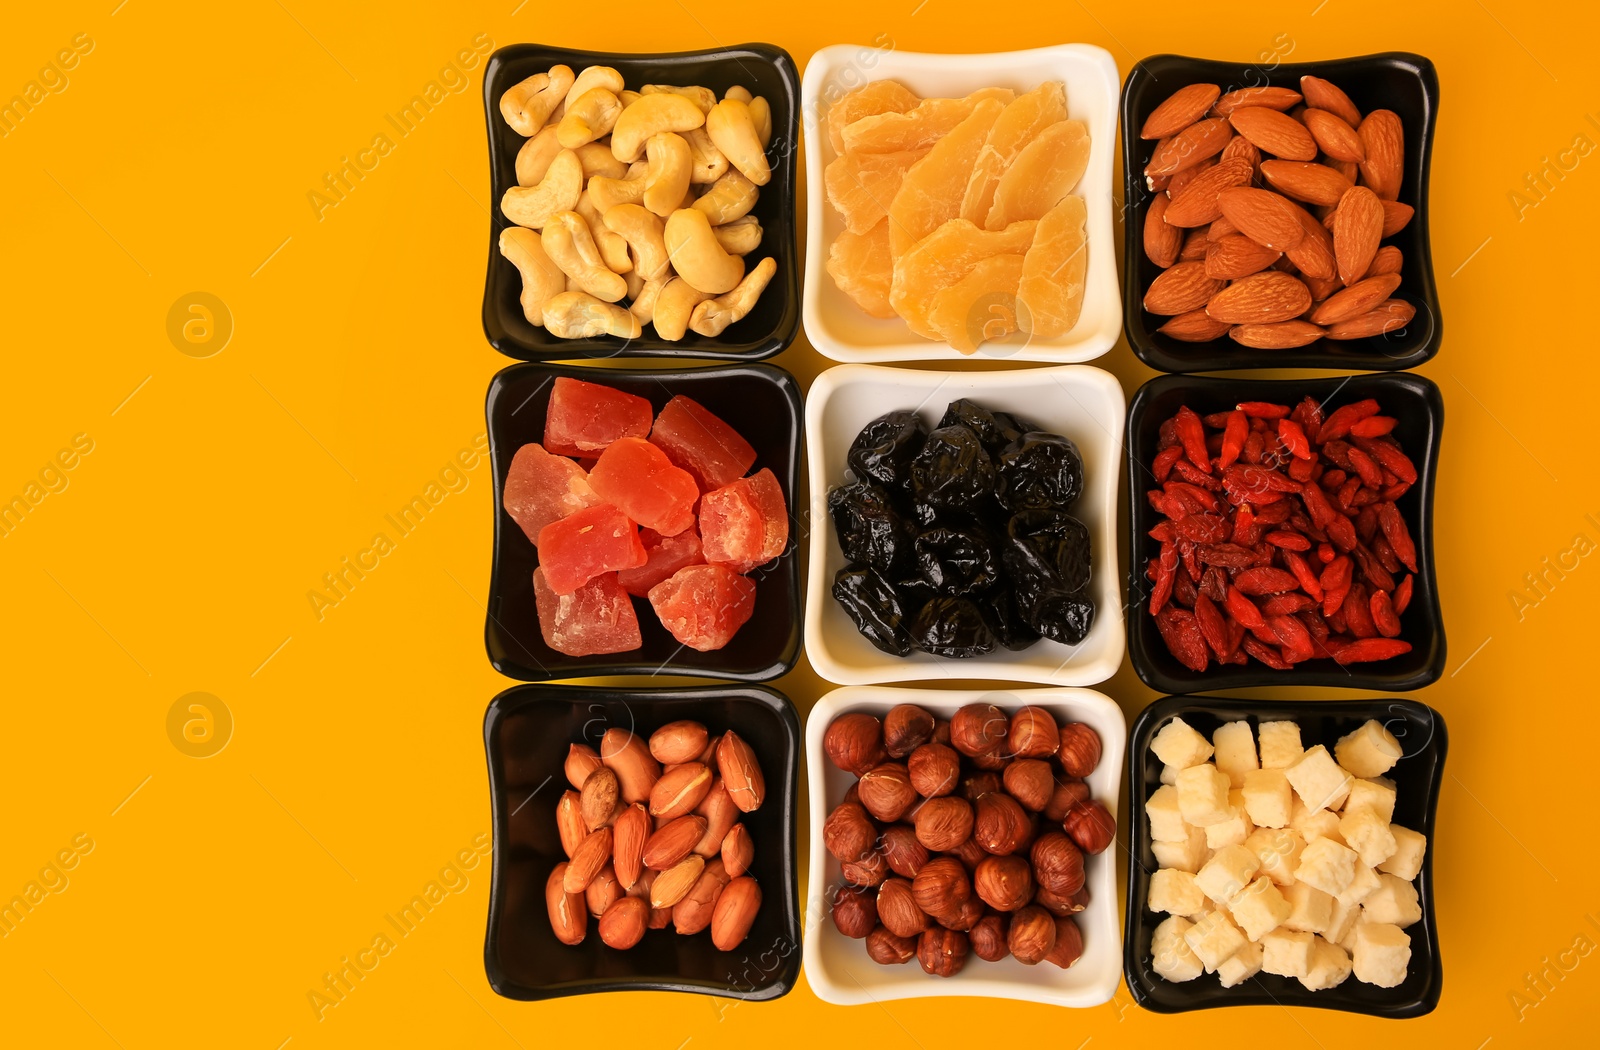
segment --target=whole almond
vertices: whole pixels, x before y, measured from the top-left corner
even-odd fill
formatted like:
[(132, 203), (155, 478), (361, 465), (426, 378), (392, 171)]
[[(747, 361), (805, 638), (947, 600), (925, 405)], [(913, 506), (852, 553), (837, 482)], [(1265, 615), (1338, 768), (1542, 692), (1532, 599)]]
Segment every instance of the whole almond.
[(1260, 164), (1263, 158), (1259, 149), (1247, 139), (1237, 134), (1232, 137), (1219, 156), (1219, 162), (1235, 159), (1241, 159), (1247, 161), (1251, 166), (1253, 172), (1258, 172)]
[(1352, 186), (1352, 181), (1326, 165), (1296, 161), (1275, 160), (1262, 162), (1261, 174), (1273, 188), (1293, 199), (1314, 204), (1329, 205), (1337, 204), (1343, 194)]
[(1305, 126), (1287, 114), (1265, 107), (1253, 106), (1236, 110), (1227, 118), (1235, 130), (1266, 154), (1286, 160), (1309, 161), (1315, 158), (1318, 151), (1317, 144)]
[(697, 762), (686, 762), (663, 774), (657, 781), (649, 795), (649, 808), (652, 816), (669, 820), (685, 815), (693, 811), (708, 794), (712, 785), (713, 775), (708, 767)]
[(642, 938), (648, 927), (651, 909), (645, 900), (628, 897), (619, 901), (600, 917), (598, 931), (602, 942), (614, 949), (625, 950), (634, 947)]
[(651, 755), (663, 765), (674, 765), (698, 760), (706, 747), (709, 737), (706, 727), (701, 723), (690, 720), (680, 720), (661, 726), (650, 736), (648, 745)]
[(1273, 86), (1239, 88), (1221, 96), (1212, 108), (1212, 115), (1226, 117), (1236, 110), (1252, 106), (1259, 106), (1281, 111), (1288, 110), (1302, 100), (1301, 94), (1288, 88)]
[(1207, 226), (1205, 232), (1207, 242), (1214, 242), (1223, 238), (1239, 232), (1227, 218), (1219, 217)]
[(1165, 194), (1171, 200), (1176, 200), (1199, 175), (1208, 170), (1218, 162), (1214, 159), (1208, 159), (1192, 167), (1184, 169), (1171, 177)]
[(1180, 193), (1174, 194), (1172, 203), (1163, 216), (1168, 224), (1184, 228), (1191, 228), (1206, 225), (1221, 216), (1218, 196), (1224, 189), (1249, 184), (1254, 171), (1249, 162), (1242, 158), (1232, 158), (1210, 167), (1192, 180)]
[(690, 891), (672, 907), (672, 917), (675, 930), (679, 935), (692, 935), (704, 930), (710, 925), (716, 901), (731, 879), (720, 859), (713, 859), (707, 863)]
[(1207, 275), (1220, 280), (1235, 280), (1266, 269), (1281, 257), (1282, 253), (1262, 246), (1241, 234), (1234, 234), (1210, 243), (1205, 262)]
[(558, 801), (556, 811), (558, 833), (565, 853), (570, 858), (589, 832), (582, 815), (581, 798), (579, 791), (567, 790)]
[(1178, 262), (1158, 275), (1147, 290), (1143, 299), (1143, 308), (1148, 312), (1159, 315), (1178, 315), (1200, 308), (1222, 289), (1224, 283), (1208, 276), (1203, 261)]
[(1347, 191), (1333, 215), (1332, 235), (1339, 279), (1348, 286), (1366, 275), (1382, 237), (1383, 208), (1373, 190), (1365, 186), (1356, 186)]
[(592, 748), (582, 744), (571, 744), (564, 765), (564, 772), (572, 788), (581, 790), (589, 775), (596, 769), (601, 768), (602, 764), (598, 755)]
[(1219, 196), (1220, 211), (1240, 232), (1265, 247), (1280, 251), (1287, 251), (1295, 247), (1305, 235), (1298, 213), (1302, 210), (1277, 192), (1241, 186), (1223, 190)]
[(1353, 128), (1361, 123), (1361, 115), (1344, 91), (1325, 79), (1307, 75), (1302, 77), (1300, 83), (1302, 93), (1307, 107), (1329, 111), (1342, 119)]
[(1382, 205), (1384, 214), (1381, 237), (1387, 238), (1397, 233), (1408, 224), (1414, 213), (1414, 209), (1410, 206), (1397, 201), (1383, 200)]
[(1140, 138), (1150, 140), (1166, 138), (1176, 134), (1198, 121), (1217, 100), (1222, 91), (1219, 85), (1206, 83), (1190, 84), (1176, 91), (1155, 108), (1146, 119), (1140, 131)]
[(598, 917), (604, 915), (611, 905), (625, 896), (625, 891), (616, 877), (613, 866), (608, 863), (590, 882), (585, 891), (586, 906), (590, 915)]
[(655, 909), (669, 909), (685, 897), (700, 877), (706, 865), (705, 859), (691, 853), (668, 869), (659, 872), (651, 887), (650, 904)]
[(1328, 278), (1319, 278), (1302, 272), (1302, 277), (1312, 294), (1313, 302), (1319, 302), (1323, 301), (1343, 287), (1336, 277)]
[(589, 884), (612, 859), (613, 845), (613, 835), (611, 827), (604, 827), (590, 833), (578, 846), (566, 868), (564, 882), (566, 892), (575, 894), (584, 892)]
[(1219, 117), (1196, 122), (1157, 146), (1145, 170), (1146, 176), (1170, 176), (1201, 163), (1220, 152), (1232, 137), (1234, 131), (1228, 121)]
[(1315, 324), (1302, 320), (1295, 319), (1285, 321), (1263, 324), (1236, 325), (1229, 330), (1230, 337), (1242, 345), (1258, 349), (1286, 349), (1306, 345), (1323, 337), (1323, 330)]
[(1216, 294), (1206, 305), (1207, 313), (1216, 320), (1237, 324), (1264, 324), (1292, 319), (1305, 312), (1312, 304), (1310, 293), (1305, 284), (1293, 276), (1279, 271), (1267, 271), (1238, 280)]
[(584, 782), (580, 795), (580, 808), (586, 826), (590, 831), (611, 823), (617, 808), (619, 791), (618, 779), (612, 770), (602, 767), (593, 771)]
[(660, 765), (651, 755), (644, 741), (628, 730), (619, 728), (607, 729), (602, 739), (599, 753), (602, 763), (616, 774), (619, 782), (619, 792), (624, 801), (629, 803), (646, 801), (661, 772)]
[(1312, 322), (1319, 325), (1334, 325), (1369, 312), (1388, 299), (1402, 282), (1399, 273), (1388, 273), (1363, 279), (1333, 295), (1313, 310), (1310, 316)]
[(746, 826), (741, 823), (734, 826), (723, 839), (720, 858), (729, 877), (739, 877), (748, 871), (753, 860), (753, 842)]
[(1297, 209), (1303, 235), (1300, 242), (1284, 254), (1304, 276), (1325, 280), (1337, 277), (1337, 265), (1332, 234), (1314, 216), (1302, 209)]
[(660, 871), (670, 868), (689, 855), (706, 830), (707, 824), (706, 818), (691, 814), (673, 819), (663, 824), (646, 840), (642, 853), (642, 860), (646, 867)]
[(558, 940), (567, 945), (577, 945), (583, 941), (587, 928), (587, 910), (584, 896), (580, 893), (570, 893), (565, 890), (565, 874), (568, 868), (567, 862), (555, 865), (548, 878), (545, 889), (547, 908), (552, 928)]
[(897, 877), (888, 879), (879, 887), (876, 902), (878, 921), (897, 936), (908, 937), (918, 936), (928, 924), (928, 918), (916, 902), (911, 881), (905, 878)]
[(1392, 245), (1386, 245), (1379, 248), (1368, 271), (1368, 278), (1388, 274), (1399, 274), (1403, 267), (1403, 256), (1399, 248)]
[(762, 897), (759, 885), (750, 876), (741, 876), (729, 882), (717, 899), (711, 922), (711, 941), (721, 951), (731, 951), (744, 941), (749, 932), (759, 910)]
[(724, 733), (718, 746), (717, 759), (719, 772), (728, 793), (740, 810), (746, 813), (752, 812), (759, 808), (765, 797), (764, 779), (753, 748), (730, 729)]
[(1365, 158), (1365, 148), (1356, 129), (1336, 114), (1323, 109), (1309, 108), (1302, 115), (1305, 125), (1324, 154), (1336, 160), (1347, 162), (1359, 162)]
[(1324, 334), (1331, 339), (1342, 340), (1364, 338), (1392, 333), (1404, 328), (1415, 317), (1415, 307), (1403, 300), (1391, 299), (1365, 314), (1329, 327)]
[(1205, 228), (1188, 230), (1179, 255), (1179, 262), (1203, 262), (1208, 245)]
[(644, 871), (643, 854), (644, 847), (652, 831), (649, 815), (642, 804), (636, 803), (624, 808), (613, 823), (613, 865), (619, 882), (625, 890), (631, 890)]
[(1203, 307), (1174, 316), (1157, 330), (1163, 334), (1184, 342), (1208, 342), (1221, 337), (1227, 333), (1230, 327), (1226, 322), (1220, 322), (1210, 318)]
[(720, 852), (721, 844), (727, 833), (739, 820), (741, 812), (723, 786), (721, 779), (717, 777), (712, 787), (695, 811), (708, 820), (705, 833), (694, 848), (694, 852), (709, 859)]
[(1363, 182), (1381, 199), (1392, 200), (1397, 199), (1403, 178), (1404, 160), (1404, 133), (1401, 118), (1391, 110), (1379, 109), (1371, 112), (1359, 125), (1358, 132), (1366, 154), (1360, 165)]

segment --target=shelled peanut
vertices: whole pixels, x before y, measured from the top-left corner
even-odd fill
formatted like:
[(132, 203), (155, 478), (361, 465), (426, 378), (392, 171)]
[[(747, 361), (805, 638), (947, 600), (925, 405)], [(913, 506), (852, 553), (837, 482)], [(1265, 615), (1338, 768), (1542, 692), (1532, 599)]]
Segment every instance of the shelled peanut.
[(632, 949), (648, 930), (673, 926), (678, 934), (691, 935), (708, 930), (714, 946), (728, 952), (745, 940), (761, 904), (761, 889), (750, 873), (755, 848), (741, 817), (760, 808), (766, 792), (759, 763), (750, 745), (731, 730), (714, 737), (702, 723), (684, 720), (661, 726), (646, 740), (624, 728), (607, 729), (597, 749), (572, 743), (563, 768), (571, 788), (556, 803), (557, 829), (567, 860), (555, 866), (546, 883), (546, 902), (557, 939), (571, 946), (584, 941), (590, 916), (597, 919), (600, 939), (611, 948)]

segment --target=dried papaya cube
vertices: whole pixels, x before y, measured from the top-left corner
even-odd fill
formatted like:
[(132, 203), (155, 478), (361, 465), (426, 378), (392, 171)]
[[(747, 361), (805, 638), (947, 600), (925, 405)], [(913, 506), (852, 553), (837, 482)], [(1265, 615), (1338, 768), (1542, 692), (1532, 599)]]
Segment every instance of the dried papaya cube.
[(701, 499), (700, 528), (704, 555), (707, 562), (726, 566), (741, 574), (777, 558), (787, 545), (789, 527), (788, 514), (782, 490), (771, 471), (764, 468), (756, 474), (709, 493)]
[(670, 578), (652, 587), (648, 595), (652, 607), (666, 628), (680, 643), (700, 651), (712, 651), (724, 647), (751, 616), (755, 607), (756, 582), (723, 566), (707, 564), (682, 568)]
[(530, 541), (536, 542), (539, 533), (545, 526), (600, 502), (589, 485), (587, 471), (572, 459), (548, 453), (539, 443), (529, 443), (517, 450), (509, 468), (503, 491), (502, 506), (524, 531)]
[(548, 647), (569, 656), (583, 656), (624, 652), (639, 648), (642, 643), (638, 621), (632, 602), (612, 572), (597, 576), (569, 594), (558, 594), (547, 582), (543, 569), (535, 569), (532, 578), (541, 633)]
[(668, 536), (677, 534), (694, 525), (694, 505), (701, 492), (692, 475), (672, 463), (662, 449), (642, 438), (624, 437), (615, 441), (602, 453), (590, 474), (590, 484), (596, 494), (638, 524)]
[(703, 492), (724, 486), (744, 476), (757, 458), (756, 450), (732, 427), (689, 397), (679, 395), (671, 398), (656, 419), (648, 440), (661, 449), (673, 464), (689, 473)]
[(608, 386), (565, 377), (554, 379), (546, 416), (543, 447), (551, 453), (576, 457), (596, 456), (619, 437), (644, 437), (649, 434), (654, 414), (649, 400)]
[(640, 537), (647, 556), (646, 564), (638, 568), (617, 571), (617, 578), (624, 590), (636, 597), (646, 597), (651, 588), (674, 575), (680, 568), (705, 563), (700, 536), (695, 528), (690, 528), (670, 537), (665, 537), (650, 529), (641, 530)]
[(569, 594), (601, 574), (645, 565), (647, 558), (633, 521), (611, 505), (601, 504), (584, 509), (546, 526), (539, 533), (537, 542), (540, 552), (540, 562), (549, 586), (556, 594)]

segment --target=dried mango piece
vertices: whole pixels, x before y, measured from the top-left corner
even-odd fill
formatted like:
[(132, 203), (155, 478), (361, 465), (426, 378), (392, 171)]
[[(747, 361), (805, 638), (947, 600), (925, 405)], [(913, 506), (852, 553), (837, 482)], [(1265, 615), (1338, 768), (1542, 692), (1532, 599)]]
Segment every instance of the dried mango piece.
[(855, 121), (884, 113), (904, 113), (914, 108), (921, 99), (895, 80), (880, 80), (868, 84), (845, 95), (831, 105), (827, 114), (827, 132), (836, 155), (845, 151), (844, 128)]
[(846, 153), (828, 164), (825, 173), (825, 183), (829, 200), (844, 219), (848, 230), (863, 235), (885, 218), (909, 168), (926, 154), (922, 151), (900, 151), (881, 154)]
[(1047, 127), (1067, 119), (1065, 90), (1061, 82), (1051, 81), (1017, 97), (997, 119), (975, 164), (964, 195), (960, 216), (981, 225), (988, 215), (1000, 177), (1012, 164), (1022, 149)]
[(1001, 254), (1025, 253), (1033, 241), (1036, 221), (1018, 222), (1001, 231), (985, 231), (969, 221), (959, 218), (948, 221), (915, 245), (895, 263), (889, 302), (914, 332), (928, 339), (938, 339), (941, 335), (927, 322), (926, 313), (935, 294), (963, 279), (984, 259)]
[(890, 256), (896, 258), (945, 222), (958, 216), (964, 192), (976, 159), (994, 123), (1006, 106), (996, 99), (986, 99), (979, 102), (968, 117), (937, 142), (927, 155), (909, 169), (889, 209)]
[(1003, 174), (995, 190), (994, 201), (984, 224), (987, 229), (999, 230), (1016, 221), (1041, 218), (1076, 186), (1086, 168), (1090, 151), (1090, 140), (1083, 122), (1068, 120), (1051, 125), (1020, 151), (1012, 165)]
[(907, 150), (928, 149), (968, 117), (980, 101), (992, 99), (1005, 103), (1012, 102), (1014, 91), (1002, 88), (984, 88), (960, 99), (925, 99), (905, 113), (887, 113), (861, 118), (846, 126), (843, 132), (844, 147), (847, 151), (880, 153)]
[(889, 298), (893, 270), (889, 246), (888, 222), (885, 218), (865, 234), (857, 234), (847, 230), (840, 234), (831, 247), (827, 268), (837, 287), (872, 317), (891, 318), (897, 316)]
[(1069, 332), (1077, 322), (1083, 305), (1088, 253), (1085, 229), (1086, 207), (1082, 197), (1070, 194), (1039, 220), (1032, 245), (1026, 254), (1017, 295), (1020, 302), (1018, 311), (1020, 325), (1034, 337), (1052, 338)]
[(1017, 302), (1019, 284), (1024, 271), (1024, 254), (1007, 253), (981, 260), (966, 277), (935, 294), (928, 312), (928, 322), (950, 346), (964, 354), (972, 354), (983, 341), (1002, 338), (1019, 330)]

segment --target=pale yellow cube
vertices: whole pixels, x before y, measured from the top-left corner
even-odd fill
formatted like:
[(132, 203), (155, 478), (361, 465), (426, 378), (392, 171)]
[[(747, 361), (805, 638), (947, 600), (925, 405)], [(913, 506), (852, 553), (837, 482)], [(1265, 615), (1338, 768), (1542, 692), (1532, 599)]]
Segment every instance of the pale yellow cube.
[(1337, 943), (1348, 953), (1353, 953), (1355, 946), (1355, 940), (1356, 932), (1360, 926), (1368, 924), (1359, 907), (1354, 909), (1356, 913), (1354, 921), (1350, 922), (1347, 930)]
[(1214, 972), (1223, 961), (1245, 946), (1249, 942), (1244, 934), (1230, 918), (1225, 910), (1218, 910), (1206, 914), (1184, 933), (1185, 940), (1207, 972)]
[(1259, 827), (1280, 828), (1288, 826), (1292, 811), (1293, 794), (1287, 778), (1281, 769), (1257, 769), (1246, 772), (1242, 792), (1247, 815), (1252, 823)]
[(1280, 924), (1290, 929), (1304, 932), (1323, 933), (1331, 923), (1335, 901), (1331, 895), (1304, 882), (1296, 882), (1285, 890), (1283, 895), (1290, 907), (1290, 914)]
[(1205, 895), (1220, 905), (1225, 905), (1254, 879), (1260, 867), (1259, 861), (1254, 851), (1242, 845), (1235, 845), (1216, 851), (1196, 875), (1196, 883)]
[(1151, 741), (1150, 748), (1161, 761), (1180, 770), (1208, 761), (1215, 750), (1204, 736), (1191, 727), (1180, 717), (1175, 717), (1164, 726)]
[(1354, 907), (1360, 905), (1379, 885), (1378, 870), (1358, 862), (1351, 881), (1345, 890), (1336, 895), (1336, 899), (1340, 904)]
[(1256, 975), (1262, 969), (1263, 949), (1261, 944), (1250, 942), (1219, 965), (1216, 971), (1222, 988), (1231, 988)]
[(1284, 924), (1292, 912), (1290, 904), (1269, 877), (1260, 875), (1231, 900), (1229, 908), (1235, 921), (1251, 941), (1257, 941), (1268, 932)]
[(1420, 920), (1422, 916), (1418, 893), (1414, 885), (1391, 874), (1378, 874), (1379, 886), (1362, 903), (1363, 914), (1369, 923), (1389, 923), (1404, 928)]
[(1363, 864), (1376, 867), (1393, 855), (1397, 848), (1397, 843), (1386, 818), (1369, 807), (1346, 811), (1339, 823), (1340, 833), (1348, 847), (1355, 851)]
[(1353, 775), (1360, 777), (1376, 777), (1390, 770), (1402, 756), (1402, 748), (1393, 734), (1376, 720), (1369, 720), (1356, 730), (1339, 739), (1335, 748), (1339, 764)]
[(1229, 779), (1212, 765), (1203, 763), (1185, 768), (1179, 773), (1176, 787), (1181, 815), (1186, 822), (1197, 827), (1205, 827), (1228, 819), (1230, 807), (1228, 801)]
[(1349, 954), (1339, 946), (1317, 936), (1314, 941), (1308, 971), (1300, 980), (1303, 986), (1312, 991), (1331, 989), (1342, 983), (1350, 976), (1352, 967)]
[(1286, 775), (1295, 791), (1308, 809), (1338, 809), (1347, 797), (1352, 776), (1337, 764), (1324, 746), (1319, 744), (1308, 750), (1293, 764), (1287, 768)]
[(1246, 812), (1241, 789), (1231, 789), (1229, 795), (1231, 816), (1225, 820), (1205, 827), (1208, 847), (1215, 850), (1231, 845), (1242, 845), (1255, 829)]
[(1153, 932), (1152, 945), (1152, 968), (1168, 982), (1185, 982), (1199, 977), (1204, 971), (1203, 965), (1187, 943), (1185, 936), (1194, 924), (1179, 916), (1171, 916), (1159, 924)]
[(1303, 752), (1300, 731), (1297, 723), (1290, 721), (1261, 722), (1258, 730), (1260, 767), (1284, 769), (1298, 761)]
[(1344, 891), (1353, 879), (1358, 858), (1353, 851), (1329, 838), (1324, 837), (1307, 845), (1295, 870), (1295, 878), (1331, 895), (1336, 895)]
[(1204, 910), (1207, 905), (1207, 898), (1196, 884), (1194, 874), (1180, 869), (1163, 868), (1151, 875), (1147, 904), (1151, 911), (1183, 916), (1192, 916)]
[(1361, 923), (1355, 933), (1355, 946), (1352, 954), (1354, 975), (1362, 982), (1380, 987), (1391, 988), (1401, 984), (1407, 976), (1411, 952), (1409, 935), (1397, 925), (1382, 923)]
[(1288, 886), (1295, 881), (1294, 873), (1306, 844), (1301, 836), (1291, 829), (1276, 829), (1260, 828), (1246, 840), (1246, 846), (1256, 854), (1261, 873), (1267, 875), (1277, 886)]
[(1175, 785), (1177, 781), (1177, 775), (1180, 769), (1171, 765), (1163, 764), (1159, 780), (1162, 785)]
[(1190, 827), (1186, 840), (1179, 842), (1151, 842), (1151, 848), (1160, 867), (1178, 869), (1191, 872), (1198, 872), (1208, 859), (1210, 854), (1203, 829)]
[(1247, 772), (1259, 768), (1255, 739), (1249, 723), (1243, 720), (1226, 723), (1219, 727), (1213, 735), (1215, 764), (1219, 770), (1228, 775), (1232, 786), (1238, 788), (1243, 786)]
[(1190, 836), (1189, 826), (1183, 820), (1180, 809), (1177, 788), (1169, 786), (1163, 786), (1152, 793), (1145, 803), (1146, 814), (1149, 821), (1149, 833), (1154, 842), (1176, 842), (1187, 841)]
[(1379, 870), (1396, 876), (1408, 882), (1415, 879), (1420, 872), (1426, 851), (1427, 839), (1423, 834), (1396, 824), (1390, 824), (1390, 832), (1396, 842), (1396, 850), (1378, 866)]
[(1392, 821), (1397, 795), (1394, 781), (1380, 777), (1367, 779), (1357, 778), (1351, 783), (1350, 791), (1342, 810), (1347, 814), (1358, 809), (1367, 808), (1377, 812), (1386, 822)]
[(1326, 837), (1343, 844), (1343, 839), (1339, 829), (1339, 814), (1327, 809), (1309, 809), (1296, 795), (1291, 812), (1290, 827), (1300, 833), (1307, 843)]
[(1310, 971), (1314, 934), (1280, 928), (1265, 934), (1261, 940), (1263, 951), (1262, 971), (1271, 974), (1289, 977), (1302, 977)]
[(1325, 929), (1320, 931), (1325, 939), (1344, 946), (1344, 942), (1350, 935), (1360, 918), (1360, 909), (1358, 905), (1346, 905), (1335, 898), (1331, 917)]

